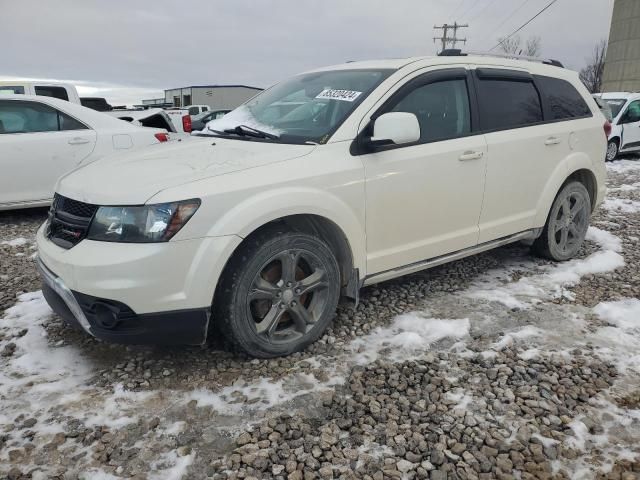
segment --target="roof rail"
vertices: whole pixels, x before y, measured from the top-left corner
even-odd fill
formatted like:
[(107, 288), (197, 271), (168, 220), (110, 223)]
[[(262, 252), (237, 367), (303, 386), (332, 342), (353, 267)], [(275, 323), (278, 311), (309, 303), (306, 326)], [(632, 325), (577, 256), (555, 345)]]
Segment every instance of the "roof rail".
[(442, 56), (466, 56), (470, 55), (512, 59), (517, 60), (521, 60), (546, 64), (562, 68), (565, 66), (560, 61), (552, 59), (543, 59), (535, 57), (511, 54), (503, 54), (487, 52), (463, 52), (459, 49), (445, 49), (437, 55)]

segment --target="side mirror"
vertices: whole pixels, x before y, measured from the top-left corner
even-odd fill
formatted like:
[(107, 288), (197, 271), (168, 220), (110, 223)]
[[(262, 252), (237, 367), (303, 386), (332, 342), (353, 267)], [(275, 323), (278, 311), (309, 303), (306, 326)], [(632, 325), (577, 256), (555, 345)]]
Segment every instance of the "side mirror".
[(389, 145), (393, 144), (398, 145), (411, 143), (419, 141), (421, 135), (419, 122), (415, 114), (406, 112), (390, 112), (382, 115), (375, 120), (371, 142), (372, 145)]

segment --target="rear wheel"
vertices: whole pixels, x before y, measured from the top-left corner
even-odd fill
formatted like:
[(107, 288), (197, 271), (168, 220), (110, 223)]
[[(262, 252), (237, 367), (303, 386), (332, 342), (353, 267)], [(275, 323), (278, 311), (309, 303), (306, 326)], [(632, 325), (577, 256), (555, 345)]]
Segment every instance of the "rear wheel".
[(303, 349), (321, 336), (334, 316), (340, 293), (340, 277), (338, 264), (332, 252), (322, 240), (307, 234), (276, 229), (270, 229), (247, 240), (234, 256), (225, 270), (213, 307), (215, 319), (232, 346), (256, 357), (267, 358), (286, 355)]
[(563, 187), (555, 199), (550, 211), (547, 222), (540, 237), (534, 242), (533, 249), (540, 255), (556, 261), (565, 261), (575, 256), (581, 247), (589, 226), (591, 210), (591, 202), (589, 193), (582, 183), (573, 181)]
[(618, 155), (619, 151), (619, 149), (618, 142), (614, 139), (615, 140), (610, 140), (608, 143), (606, 157), (606, 161), (612, 161), (616, 159)]

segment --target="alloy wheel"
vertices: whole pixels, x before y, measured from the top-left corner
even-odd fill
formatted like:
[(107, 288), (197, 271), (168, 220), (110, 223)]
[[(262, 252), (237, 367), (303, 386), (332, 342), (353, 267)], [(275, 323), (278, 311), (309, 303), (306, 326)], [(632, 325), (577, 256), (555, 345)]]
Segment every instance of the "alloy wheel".
[(560, 252), (564, 254), (573, 253), (580, 247), (588, 228), (590, 207), (585, 197), (579, 192), (574, 191), (567, 194), (560, 204), (556, 214), (550, 226), (553, 232), (552, 239)]
[(280, 252), (265, 263), (252, 282), (247, 298), (248, 308), (254, 324), (256, 333), (265, 340), (271, 343), (288, 343), (298, 339), (310, 331), (322, 314), (327, 305), (328, 289), (327, 275), (320, 259), (313, 253), (306, 250), (293, 249)]

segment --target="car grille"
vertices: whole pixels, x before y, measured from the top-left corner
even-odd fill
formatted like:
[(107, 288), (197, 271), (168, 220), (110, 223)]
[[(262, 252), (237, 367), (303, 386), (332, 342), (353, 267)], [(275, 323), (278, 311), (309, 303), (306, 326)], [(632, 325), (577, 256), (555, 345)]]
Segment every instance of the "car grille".
[(98, 208), (98, 206), (74, 200), (55, 193), (52, 206), (49, 212), (49, 217), (47, 231), (47, 236), (52, 242), (61, 247), (66, 249), (70, 249), (84, 239), (87, 235), (90, 224)]

